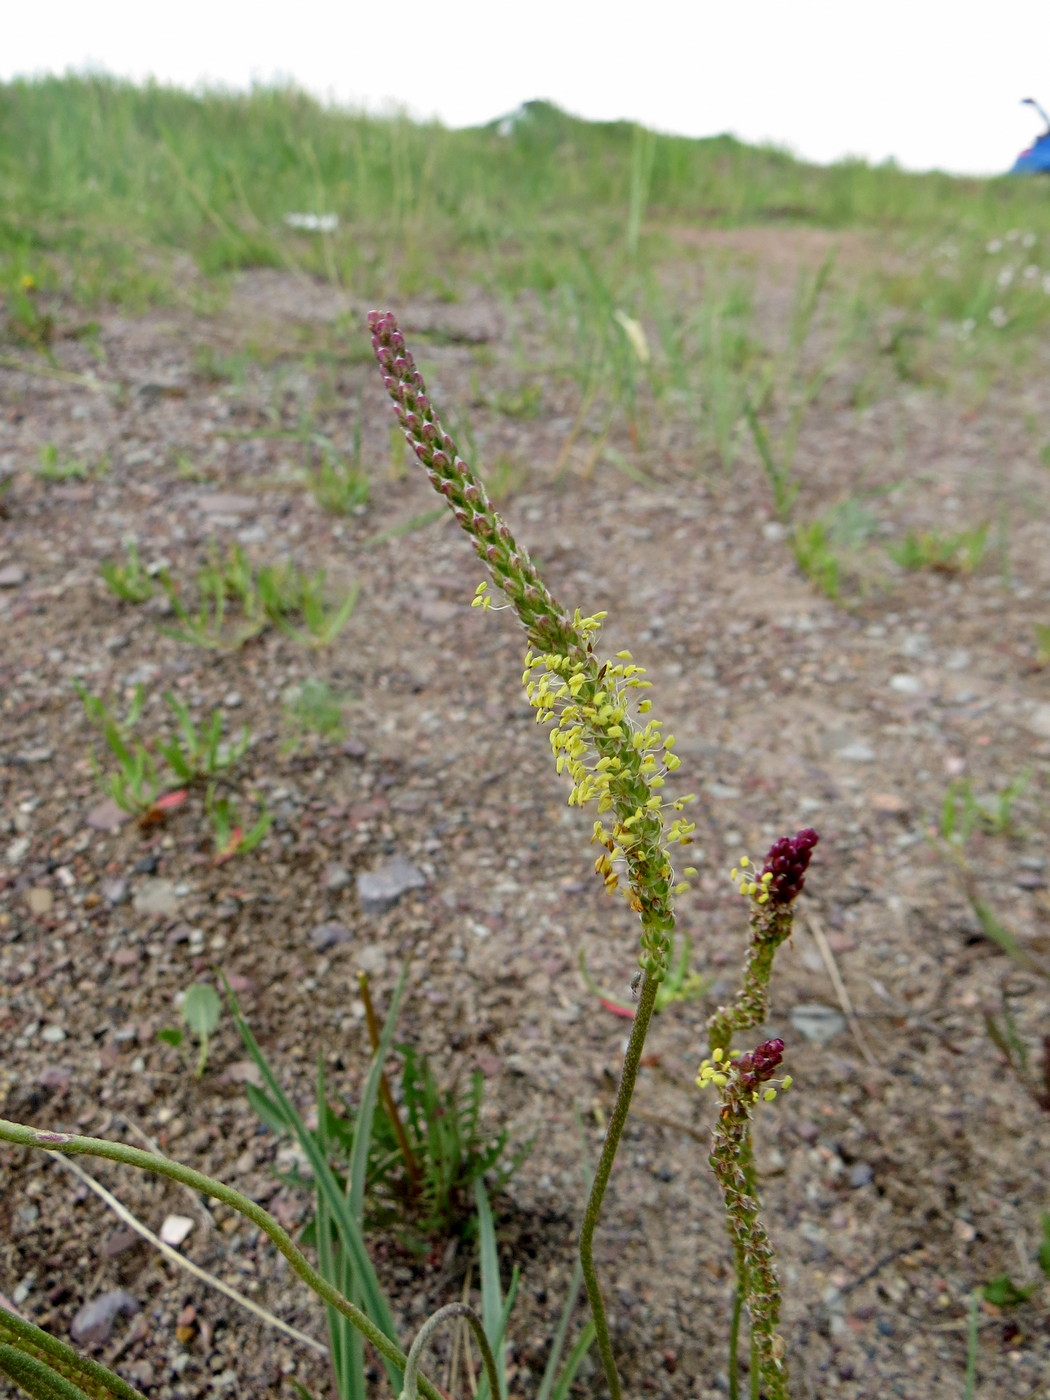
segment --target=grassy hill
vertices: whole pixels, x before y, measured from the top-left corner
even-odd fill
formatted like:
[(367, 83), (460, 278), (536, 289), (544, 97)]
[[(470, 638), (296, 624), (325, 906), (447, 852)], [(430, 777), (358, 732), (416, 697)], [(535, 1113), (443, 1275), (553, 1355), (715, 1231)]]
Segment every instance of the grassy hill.
[[(0, 88), (0, 280), (9, 291), (27, 274), (43, 284), (58, 281), (78, 302), (114, 301), (132, 306), (173, 295), (171, 254), (187, 253), (206, 277), (249, 266), (294, 267), (372, 292), (395, 287), (454, 295), (461, 274), (506, 287), (551, 288), (580, 247), (610, 268), (658, 263), (668, 251), (666, 230), (684, 225), (726, 227), (755, 224), (874, 229), (910, 240), (935, 240), (948, 232), (979, 245), (1017, 225), (1040, 235), (1050, 231), (1050, 207), (1043, 182), (919, 175), (853, 160), (819, 168), (772, 148), (754, 148), (727, 136), (699, 140), (656, 134), (632, 124), (583, 122), (544, 102), (529, 102), (511, 116), (457, 132), (397, 115), (379, 117), (325, 106), (293, 89), (259, 89), (248, 95), (186, 92), (89, 76), (17, 81)], [(291, 230), (284, 219), (295, 212), (338, 214), (339, 227), (329, 235)]]

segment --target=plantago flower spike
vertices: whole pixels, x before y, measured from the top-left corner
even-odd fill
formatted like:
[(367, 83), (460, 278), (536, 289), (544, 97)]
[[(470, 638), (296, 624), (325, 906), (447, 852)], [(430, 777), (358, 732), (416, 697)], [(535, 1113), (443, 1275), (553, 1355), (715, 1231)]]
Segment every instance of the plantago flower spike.
[(732, 1006), (719, 1008), (708, 1022), (711, 1049), (728, 1051), (734, 1034), (751, 1028), (765, 1021), (768, 1008), (768, 985), (776, 949), (791, 935), (793, 923), (793, 902), (802, 889), (813, 850), (820, 838), (813, 828), (804, 828), (791, 837), (783, 837), (773, 843), (759, 871), (747, 856), (742, 856), (729, 876), (750, 903), (750, 940), (744, 968), (742, 988)]
[[(529, 640), (523, 682), (538, 722), (552, 725), (550, 739), (558, 770), (571, 780), (569, 803), (580, 806), (595, 801), (600, 819), (608, 811), (610, 823), (596, 821), (592, 838), (604, 848), (595, 865), (609, 891), (619, 887), (621, 867), (629, 878), (623, 893), (642, 921), (640, 965), (658, 982), (666, 975), (674, 922), (672, 897), (687, 885), (676, 880), (668, 848), (690, 843), (695, 825), (676, 817), (665, 827), (664, 810), (680, 811), (690, 797), (667, 802), (660, 794), (666, 774), (679, 766), (672, 735), (662, 736), (660, 720), (646, 718), (651, 702), (629, 706), (630, 692), (649, 686), (627, 651), (602, 662), (593, 648), (604, 614), (570, 616), (550, 593), (525, 550), (519, 546), (441, 424), (393, 315), (374, 311), (369, 316), (373, 347), (402, 430), (437, 491), (442, 494), (499, 588), (515, 610)], [(488, 609), (487, 585), (480, 586), (472, 602)]]
[[(661, 736), (659, 720), (648, 719), (649, 700), (630, 707), (631, 692), (648, 686), (627, 651), (602, 661), (593, 649), (603, 614), (583, 618), (578, 609), (571, 617), (555, 600), (442, 427), (392, 314), (372, 311), (369, 318), (373, 347), (405, 437), (503, 593), (516, 611), (528, 639), (523, 683), (538, 722), (552, 725), (550, 737), (557, 768), (571, 779), (570, 804), (581, 805), (593, 800), (599, 811), (592, 838), (603, 847), (595, 866), (609, 891), (619, 886), (619, 866), (627, 870), (625, 897), (641, 919), (640, 964), (644, 972), (614, 1107), (592, 1181), (580, 1234), (580, 1261), (611, 1400), (623, 1396), (593, 1254), (593, 1238), (630, 1105), (659, 985), (668, 972), (674, 926), (673, 897), (686, 886), (676, 882), (668, 847), (691, 842), (694, 825), (675, 816), (665, 829), (664, 808), (679, 812), (690, 797), (666, 803), (660, 795), (665, 775), (679, 766), (672, 736)], [(474, 606), (488, 607), (487, 587), (475, 592)]]
[[(784, 1041), (776, 1038), (763, 1042), (752, 1053), (726, 1052), (716, 1048), (700, 1068), (697, 1082), (700, 1087), (715, 1086), (721, 1106), (714, 1130), (710, 1163), (723, 1194), (727, 1227), (733, 1247), (739, 1284), (749, 1312), (758, 1367), (767, 1400), (788, 1400), (788, 1379), (784, 1361), (785, 1345), (778, 1333), (781, 1299), (773, 1248), (759, 1214), (759, 1205), (753, 1179), (750, 1131), (753, 1109), (760, 1096), (768, 1101), (776, 1096), (776, 1087), (767, 1087), (783, 1059)], [(781, 1089), (790, 1087), (790, 1076), (781, 1080)]]

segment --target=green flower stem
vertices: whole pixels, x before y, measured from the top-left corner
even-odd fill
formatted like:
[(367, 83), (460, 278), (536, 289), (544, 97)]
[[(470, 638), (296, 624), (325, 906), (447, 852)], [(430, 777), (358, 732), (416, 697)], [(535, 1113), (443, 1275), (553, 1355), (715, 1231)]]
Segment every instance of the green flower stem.
[(439, 1309), (424, 1322), (412, 1344), (404, 1371), (404, 1384), (399, 1400), (417, 1400), (418, 1367), (423, 1350), (438, 1327), (445, 1321), (452, 1318), (465, 1318), (473, 1332), (480, 1351), (488, 1380), (491, 1400), (498, 1400), (500, 1393), (498, 1370), (495, 1359), (481, 1320), (473, 1308), (462, 1302), (453, 1302)]
[(78, 1396), (87, 1395), (93, 1400), (145, 1400), (141, 1393), (96, 1361), (81, 1356), (65, 1343), (0, 1306), (0, 1369), (28, 1389), (19, 1376), (19, 1371), (26, 1376), (39, 1377), (41, 1367), (47, 1371), (54, 1395), (60, 1392), (59, 1382), (72, 1386)]
[[(0, 1140), (17, 1145), (76, 1155), (96, 1156), (162, 1175), (222, 1202), (252, 1221), (265, 1233), (304, 1283), (327, 1304), (347, 1318), (381, 1355), (403, 1371), (407, 1361), (405, 1354), (364, 1312), (347, 1299), (312, 1267), (288, 1234), (273, 1217), (248, 1197), (228, 1186), (201, 1173), (161, 1156), (122, 1144), (78, 1135), (44, 1131), (0, 1119)], [(441, 1400), (440, 1394), (428, 1380), (420, 1376), (419, 1387), (428, 1400)]]
[(737, 1262), (738, 1283), (745, 1295), (751, 1320), (751, 1337), (768, 1400), (789, 1400), (787, 1373), (782, 1358), (783, 1344), (777, 1333), (782, 1298), (774, 1264), (774, 1251), (759, 1214), (759, 1203), (753, 1189), (753, 1163), (750, 1138), (750, 1111), (738, 1096), (725, 1096), (715, 1129), (713, 1151), (709, 1160), (723, 1193), (727, 1225)]
[(735, 1034), (762, 1024), (768, 1015), (768, 988), (776, 951), (792, 933), (793, 912), (790, 906), (754, 906), (751, 916), (751, 938), (744, 965), (741, 989), (732, 1005), (720, 1007), (708, 1021), (709, 1044), (712, 1051), (719, 1049), (728, 1052)]
[(738, 1273), (737, 1283), (734, 1293), (730, 1326), (728, 1366), (728, 1400), (739, 1400), (739, 1333), (744, 1301), (744, 1284)]
[(596, 1337), (610, 1392), (610, 1400), (621, 1400), (622, 1390), (613, 1352), (604, 1303), (593, 1258), (593, 1239), (619, 1144), (628, 1115), (647, 1033), (655, 1006), (659, 983), (658, 978), (646, 973), (643, 978), (614, 1108), (608, 1127), (586, 1206), (580, 1240), (579, 1254), (596, 1333)]

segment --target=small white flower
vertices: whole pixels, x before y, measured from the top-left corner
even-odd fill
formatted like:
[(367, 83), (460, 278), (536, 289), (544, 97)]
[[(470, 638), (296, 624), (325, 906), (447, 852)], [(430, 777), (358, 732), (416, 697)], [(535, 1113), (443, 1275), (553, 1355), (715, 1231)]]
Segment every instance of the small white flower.
[(1050, 295), (1050, 274), (1048, 274), (1043, 277), (1042, 285), (1045, 294)]
[(1002, 250), (1003, 244), (1001, 240), (997, 239), (992, 239), (987, 245), (987, 253), (993, 255), (998, 253)]
[(958, 329), (958, 336), (960, 340), (966, 340), (971, 336), (976, 326), (976, 322), (974, 318), (966, 318), (960, 325)]
[(1001, 328), (1005, 327), (1009, 320), (1009, 315), (1003, 306), (996, 306), (991, 309), (989, 313), (989, 321), (997, 328)]
[(1040, 270), (1035, 264), (1030, 264), (1024, 268), (1023, 275), (1026, 281), (1031, 281), (1037, 279), (1040, 274)]
[(1025, 232), (1021, 240), (1022, 247), (1027, 249), (1032, 247), (1036, 242), (1036, 236), (1033, 232), (1029, 231)]
[(1015, 269), (1013, 265), (1007, 263), (1000, 271), (997, 277), (997, 284), (1001, 290), (1009, 287), (1014, 279), (1015, 273)]

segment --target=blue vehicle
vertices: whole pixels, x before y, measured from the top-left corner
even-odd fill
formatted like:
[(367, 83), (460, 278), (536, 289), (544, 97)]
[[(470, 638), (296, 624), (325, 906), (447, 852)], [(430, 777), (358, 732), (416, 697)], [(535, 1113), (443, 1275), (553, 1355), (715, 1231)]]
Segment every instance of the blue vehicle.
[(1010, 173), (1017, 175), (1027, 175), (1043, 173), (1050, 173), (1050, 119), (1037, 101), (1031, 98), (1024, 98), (1021, 104), (1033, 106), (1046, 125), (1046, 130), (1037, 137), (1032, 145), (1021, 153), (1017, 158)]

